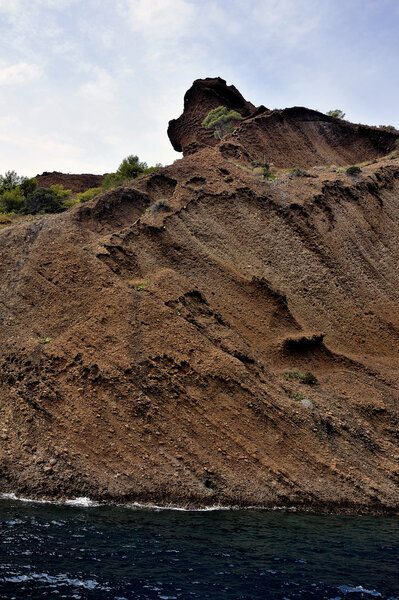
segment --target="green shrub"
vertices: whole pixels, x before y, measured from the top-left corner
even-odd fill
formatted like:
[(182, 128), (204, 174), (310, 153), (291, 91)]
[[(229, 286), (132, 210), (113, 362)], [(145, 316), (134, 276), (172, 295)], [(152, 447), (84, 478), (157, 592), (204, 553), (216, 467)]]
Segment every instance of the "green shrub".
[(65, 202), (69, 200), (71, 196), (72, 192), (72, 190), (66, 189), (64, 189), (63, 185), (59, 184), (55, 184), (51, 186), (50, 187), (50, 188), (56, 195), (60, 202)]
[(125, 179), (121, 177), (116, 173), (110, 173), (105, 176), (102, 183), (102, 188), (104, 191), (108, 191), (114, 188), (124, 184), (126, 181)]
[(353, 176), (356, 175), (360, 174), (362, 171), (360, 167), (356, 166), (352, 166), (346, 169), (346, 174)]
[(270, 168), (269, 164), (264, 164), (262, 168), (262, 175), (264, 179), (270, 180), (274, 180), (276, 177), (275, 172)]
[(67, 207), (63, 204), (56, 191), (52, 189), (43, 188), (39, 188), (27, 197), (26, 202), (26, 212), (31, 214), (44, 213), (56, 213), (64, 211)]
[[(134, 155), (128, 155), (121, 163), (115, 173), (110, 173), (105, 176), (102, 183), (102, 191), (107, 191), (120, 186), (133, 179), (147, 175), (163, 166), (158, 162), (154, 167), (148, 167), (146, 162), (140, 162), (138, 157)], [(87, 201), (86, 199), (81, 201)]]
[(296, 177), (307, 177), (308, 175), (307, 171), (301, 169), (297, 167), (289, 170), (290, 175)]
[(144, 162), (140, 162), (138, 156), (132, 155), (128, 155), (121, 163), (116, 173), (121, 179), (133, 179), (144, 172), (149, 166)]
[(224, 106), (219, 106), (209, 112), (201, 124), (205, 129), (214, 129), (214, 136), (219, 140), (228, 133), (232, 133), (235, 129), (233, 124), (235, 121), (239, 121), (243, 118), (237, 111), (231, 110)]
[(23, 180), (19, 186), (25, 197), (34, 192), (37, 188), (37, 182), (35, 178), (23, 178)]
[(344, 119), (345, 115), (345, 114), (342, 110), (338, 109), (333, 109), (335, 110), (331, 110), (326, 113), (327, 115), (340, 119)]
[(397, 130), (396, 127), (395, 127), (391, 125), (379, 125), (378, 128), (390, 132), (394, 132), (394, 134)]
[(93, 188), (90, 188), (84, 192), (78, 193), (77, 196), (78, 200), (83, 203), (87, 202), (91, 200), (101, 193), (103, 191), (102, 187), (97, 187)]
[(302, 373), (296, 370), (292, 371), (289, 371), (285, 373), (284, 374), (285, 379), (290, 380), (297, 380), (305, 384), (309, 385), (313, 385), (317, 383), (317, 378), (314, 374), (309, 371), (304, 373)]
[(63, 207), (64, 207), (67, 209), (72, 207), (80, 203), (79, 199), (75, 196), (76, 197), (69, 197), (71, 198), (67, 200), (63, 202), (62, 203)]
[(7, 189), (1, 194), (0, 199), (0, 204), (2, 212), (10, 213), (12, 212), (17, 213), (23, 211), (25, 207), (26, 200), (19, 186), (14, 188)]
[(14, 171), (7, 171), (4, 176), (0, 174), (0, 212), (17, 213), (24, 212), (26, 205), (26, 198), (28, 194), (34, 191), (37, 185), (36, 180), (20, 176)]

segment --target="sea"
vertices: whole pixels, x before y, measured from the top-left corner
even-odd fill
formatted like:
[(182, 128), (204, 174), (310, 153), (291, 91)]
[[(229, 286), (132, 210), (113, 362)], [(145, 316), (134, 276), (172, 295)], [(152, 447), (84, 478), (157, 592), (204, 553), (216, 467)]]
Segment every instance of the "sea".
[(0, 600), (46, 599), (141, 600), (269, 600), (353, 600), (364, 599), (399, 600), (399, 517), (338, 516), (297, 513), (289, 510), (225, 509), (218, 507), (206, 510), (163, 509), (159, 507), (97, 505), (84, 498), (61, 504), (22, 501), (10, 496), (0, 500)]

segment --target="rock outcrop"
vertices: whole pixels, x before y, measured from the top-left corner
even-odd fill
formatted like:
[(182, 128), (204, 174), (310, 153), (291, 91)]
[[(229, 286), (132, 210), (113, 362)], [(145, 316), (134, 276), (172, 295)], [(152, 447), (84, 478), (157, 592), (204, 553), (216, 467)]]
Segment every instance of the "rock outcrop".
[(104, 178), (104, 175), (83, 174), (66, 174), (56, 171), (51, 172), (45, 172), (35, 177), (38, 183), (38, 187), (49, 188), (53, 185), (62, 185), (66, 189), (70, 189), (74, 193), (78, 193), (83, 192), (90, 188), (100, 187)]
[(196, 80), (184, 96), (184, 111), (180, 118), (169, 121), (168, 135), (174, 149), (187, 155), (195, 152), (199, 149), (208, 146), (215, 146), (218, 142), (214, 137), (212, 131), (207, 131), (201, 127), (201, 123), (210, 110), (222, 105), (239, 112), (243, 117), (247, 117), (254, 113), (256, 109), (253, 104), (245, 100), (241, 94), (233, 85), (227, 86), (226, 81), (218, 77)]
[[(346, 165), (376, 158), (387, 154), (393, 150), (398, 134), (374, 127), (353, 124), (310, 109), (299, 107), (271, 111), (262, 106), (257, 108), (245, 100), (234, 86), (227, 86), (223, 79), (212, 79), (196, 80), (185, 96), (183, 114), (177, 119), (169, 122), (168, 135), (175, 150), (182, 151), (184, 155), (192, 154), (207, 146), (220, 146), (222, 154), (227, 158), (237, 158), (251, 162), (257, 161), (283, 168), (306, 167), (329, 164)], [(210, 110), (221, 105), (237, 111), (245, 118), (238, 125), (234, 133), (226, 136), (220, 141), (214, 138), (212, 131), (208, 131), (201, 127), (201, 123)]]

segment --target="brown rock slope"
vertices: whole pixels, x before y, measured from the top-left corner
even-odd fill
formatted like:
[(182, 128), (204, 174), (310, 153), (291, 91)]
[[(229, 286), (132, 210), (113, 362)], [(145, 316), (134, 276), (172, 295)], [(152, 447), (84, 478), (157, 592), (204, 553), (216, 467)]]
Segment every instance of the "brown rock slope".
[(74, 193), (78, 193), (83, 192), (90, 188), (100, 187), (104, 178), (104, 175), (83, 174), (66, 174), (56, 171), (51, 172), (45, 172), (35, 177), (38, 185), (38, 187), (49, 188), (53, 185), (62, 185), (66, 189), (70, 189)]
[[(0, 402), (0, 491), (32, 496), (82, 496), (192, 505), (287, 505), (316, 510), (399, 512), (398, 398), (399, 394), (399, 273), (399, 160), (384, 159), (365, 167), (358, 177), (319, 169), (302, 178), (287, 175), (277, 182), (265, 181), (221, 150), (227, 139), (216, 148), (204, 148), (178, 162), (65, 213), (3, 229), (0, 233), (1, 339)], [(312, 386), (283, 375), (294, 370), (313, 373), (319, 382)]]

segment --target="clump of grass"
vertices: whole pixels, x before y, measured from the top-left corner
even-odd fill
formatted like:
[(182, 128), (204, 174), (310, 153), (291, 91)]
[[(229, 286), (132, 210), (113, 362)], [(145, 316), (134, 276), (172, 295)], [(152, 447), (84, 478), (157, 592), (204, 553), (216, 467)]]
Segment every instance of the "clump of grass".
[[(235, 166), (248, 173), (251, 173), (251, 175), (254, 171), (254, 169), (249, 167), (248, 166), (237, 163), (233, 163), (235, 164)], [(258, 166), (260, 165), (255, 165), (253, 162), (254, 166)]]
[(144, 290), (147, 286), (149, 286), (151, 282), (143, 280), (144, 281), (134, 281), (130, 282), (133, 287), (136, 291), (140, 291)]
[(160, 199), (157, 201), (152, 205), (146, 209), (146, 212), (152, 214), (160, 211), (169, 212), (172, 210), (169, 203), (168, 203), (167, 199)]
[(293, 394), (292, 399), (295, 400), (300, 401), (305, 400), (305, 396), (302, 394), (298, 392)]
[(269, 164), (265, 164), (262, 168), (262, 173), (263, 179), (274, 181), (277, 177), (275, 170), (271, 168)]
[(12, 223), (12, 220), (8, 215), (0, 214), (0, 225), (8, 225)]
[(284, 373), (284, 375), (285, 379), (290, 380), (296, 380), (308, 385), (313, 385), (317, 383), (317, 378), (314, 374), (309, 371), (304, 373), (302, 373), (296, 370), (292, 370), (294, 371), (288, 371)]
[(43, 337), (45, 338), (38, 339), (37, 342), (38, 343), (43, 345), (46, 344), (50, 343), (52, 340), (52, 338), (48, 337)]
[(295, 168), (293, 168), (288, 171), (291, 176), (296, 177), (307, 177), (309, 176), (308, 172), (297, 167)]

